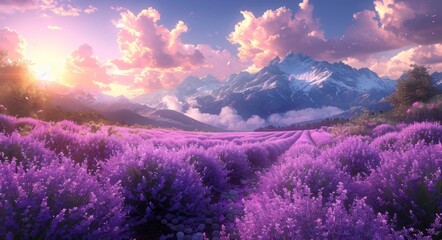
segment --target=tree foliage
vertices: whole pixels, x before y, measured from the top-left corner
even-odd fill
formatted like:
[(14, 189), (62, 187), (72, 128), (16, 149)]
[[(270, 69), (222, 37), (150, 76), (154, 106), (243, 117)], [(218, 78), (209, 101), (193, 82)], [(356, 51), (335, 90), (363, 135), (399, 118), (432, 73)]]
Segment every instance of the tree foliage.
[(27, 64), (19, 60), (12, 61), (7, 59), (6, 53), (2, 52), (0, 54), (0, 103), (5, 108), (1, 111), (14, 116), (22, 117), (35, 116), (38, 111), (44, 106), (45, 100), (45, 95), (43, 91), (36, 86), (35, 79), (29, 70)]
[(433, 84), (427, 67), (412, 64), (411, 67), (412, 69), (407, 72), (397, 83), (397, 87), (395, 91), (389, 98), (389, 102), (398, 110), (403, 110), (411, 106), (415, 102), (421, 101), (424, 102), (428, 100), (434, 96), (437, 92), (436, 88)]

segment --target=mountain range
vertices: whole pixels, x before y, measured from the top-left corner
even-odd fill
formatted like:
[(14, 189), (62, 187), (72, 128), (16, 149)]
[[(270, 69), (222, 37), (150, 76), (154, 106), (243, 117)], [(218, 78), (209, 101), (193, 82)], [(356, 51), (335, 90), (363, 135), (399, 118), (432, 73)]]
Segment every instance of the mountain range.
[[(258, 117), (264, 121), (275, 115), (282, 115), (308, 109), (315, 109), (319, 111), (325, 108), (339, 109), (338, 116), (347, 116), (351, 109), (367, 108), (373, 111), (384, 110), (390, 107), (383, 99), (394, 91), (396, 84), (395, 80), (379, 76), (367, 68), (355, 69), (342, 62), (332, 63), (317, 60), (302, 54), (295, 54), (290, 52), (282, 59), (276, 57), (266, 66), (256, 73), (241, 72), (230, 76), (226, 79), (220, 80), (210, 75), (201, 78), (195, 77), (188, 77), (174, 88), (141, 95), (131, 100), (123, 96), (113, 97), (102, 94), (93, 94), (82, 89), (68, 89), (53, 91), (64, 94), (55, 94), (53, 104), (67, 110), (74, 111), (95, 111), (100, 113), (110, 120), (131, 124), (148, 125), (154, 127), (171, 128), (194, 131), (224, 131), (219, 127), (215, 127), (192, 118), (185, 114), (190, 109), (197, 109), (202, 114), (219, 115), (223, 108), (228, 107), (245, 120), (254, 117)], [(442, 73), (435, 72), (431, 75), (434, 83), (438, 88), (442, 88)], [(318, 120), (329, 116), (316, 116)], [(170, 100), (174, 100), (172, 106)]]
[(223, 82), (211, 76), (202, 78), (190, 77), (181, 82), (177, 87), (167, 91), (163, 90), (150, 94), (141, 95), (133, 100), (136, 102), (157, 108), (167, 107), (163, 100), (167, 96), (176, 97), (182, 105), (184, 111), (190, 107), (197, 107), (202, 113), (218, 114), (222, 108), (228, 106), (236, 110), (240, 116), (246, 119), (256, 115), (264, 119), (273, 114), (309, 108), (336, 107), (343, 110), (348, 110), (353, 107), (364, 107), (374, 110), (385, 108), (386, 104), (381, 100), (392, 93), (395, 87), (395, 81), (380, 77), (375, 73), (367, 68), (355, 69), (341, 62), (331, 63), (324, 61), (317, 61), (303, 54), (288, 53), (284, 59), (276, 58), (258, 72), (254, 74), (243, 72), (232, 75)]
[(65, 111), (82, 112), (95, 112), (99, 113), (111, 121), (132, 125), (140, 125), (149, 126), (155, 128), (163, 128), (176, 129), (190, 131), (204, 131), (217, 132), (225, 130), (198, 121), (187, 116), (182, 113), (176, 111), (165, 109), (156, 109), (137, 103), (135, 103), (123, 96), (115, 97), (97, 93), (94, 94), (80, 88), (68, 89), (64, 88), (64, 91), (60, 91), (61, 86), (57, 86), (57, 91), (51, 91), (51, 104), (55, 107), (59, 107)]

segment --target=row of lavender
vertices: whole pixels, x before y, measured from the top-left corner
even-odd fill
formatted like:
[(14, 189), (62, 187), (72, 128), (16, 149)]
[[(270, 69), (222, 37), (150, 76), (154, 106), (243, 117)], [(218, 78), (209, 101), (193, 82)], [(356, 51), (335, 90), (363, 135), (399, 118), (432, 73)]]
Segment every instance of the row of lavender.
[(247, 133), (226, 133), (218, 134), (122, 128), (107, 126), (79, 126), (67, 121), (53, 125), (31, 119), (16, 119), (0, 115), (0, 239), (66, 238), (79, 239), (123, 239), (127, 238), (146, 239), (170, 238), (185, 239), (315, 239), (319, 238), (336, 239), (391, 239), (408, 237), (437, 238), (441, 236), (442, 183), (441, 176), (442, 154), (442, 127), (436, 124), (422, 123), (409, 126), (380, 125), (374, 129), (371, 136), (347, 138), (341, 141), (322, 131)]
[(322, 149), (310, 144), (297, 144), (290, 148), (270, 170), (261, 176), (257, 193), (249, 195), (244, 202), (245, 210), (244, 217), (236, 220), (240, 239), (397, 239), (442, 239), (442, 126), (431, 123), (418, 123), (407, 126), (400, 123), (397, 127), (385, 124), (380, 125), (373, 129), (371, 136), (357, 136), (347, 137), (331, 147)]
[(2, 163), (0, 170), (0, 239), (59, 238), (69, 236), (74, 239), (98, 237), (102, 239), (141, 238), (151, 239), (178, 234), (183, 238), (207, 236), (214, 237), (221, 235), (223, 225), (234, 225), (235, 218), (242, 213), (241, 197), (251, 191), (250, 186), (257, 181), (257, 172), (267, 168), (300, 137), (301, 132), (259, 133), (225, 133), (219, 136), (207, 133), (135, 129), (106, 126), (80, 126), (68, 121), (52, 124), (31, 119), (18, 119), (0, 115), (0, 159)]

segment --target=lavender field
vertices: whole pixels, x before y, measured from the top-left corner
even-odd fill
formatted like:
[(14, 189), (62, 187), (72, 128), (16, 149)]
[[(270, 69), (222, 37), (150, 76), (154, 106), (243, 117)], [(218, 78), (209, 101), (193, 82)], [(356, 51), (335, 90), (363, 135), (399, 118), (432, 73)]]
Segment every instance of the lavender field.
[(370, 135), (344, 137), (332, 135), (324, 130), (314, 130), (283, 132), (211, 133), (156, 130), (90, 125), (77, 125), (67, 120), (53, 124), (29, 118), (16, 118), (0, 115), (0, 239), (411, 239), (437, 239), (441, 237), (442, 181), (442, 126), (435, 123), (400, 124), (395, 126), (385, 124), (374, 127)]
[(165, 0), (158, 1), (86, 0), (0, 0), (0, 240), (317, 240), (442, 240), (442, 0), (243, 0), (239, 1)]

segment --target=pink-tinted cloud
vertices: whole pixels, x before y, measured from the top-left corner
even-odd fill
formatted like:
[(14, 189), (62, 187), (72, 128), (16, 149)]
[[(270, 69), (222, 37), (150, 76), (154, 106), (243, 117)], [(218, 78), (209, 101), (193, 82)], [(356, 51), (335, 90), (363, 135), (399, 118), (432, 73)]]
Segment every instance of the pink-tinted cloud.
[(23, 58), (24, 50), (26, 43), (26, 41), (16, 32), (8, 28), (2, 28), (4, 29), (0, 29), (0, 51), (3, 51), (7, 53), (7, 58), (12, 59), (19, 59)]
[(58, 31), (63, 30), (63, 28), (59, 26), (55, 25), (48, 25), (47, 29), (48, 28), (50, 30)]
[(110, 83), (111, 79), (107, 72), (106, 67), (101, 64), (96, 56), (93, 55), (93, 50), (91, 46), (84, 44), (76, 50), (67, 58), (65, 66), (65, 71), (62, 78), (63, 82), (71, 86), (76, 86), (84, 88), (93, 91), (101, 91), (108, 90), (108, 87), (105, 86)]
[(376, 19), (376, 13), (368, 10), (364, 10), (353, 15), (353, 24), (349, 26), (343, 37), (328, 39), (326, 43), (325, 51), (321, 58), (328, 60), (340, 60), (347, 57), (355, 57), (364, 59), (370, 56), (371, 54), (396, 49), (408, 44), (408, 43), (401, 39), (396, 37), (396, 35), (380, 27), (378, 22)]
[(82, 11), (82, 9), (78, 7), (68, 4), (66, 5), (58, 5), (50, 7), (49, 10), (53, 12), (55, 14), (61, 16), (67, 16), (71, 17), (75, 16), (79, 16)]
[(231, 43), (238, 45), (238, 55), (243, 61), (252, 60), (256, 67), (263, 67), (276, 56), (283, 57), (289, 51), (304, 53), (318, 59), (332, 61), (345, 60), (349, 62), (362, 61), (372, 58), (373, 54), (408, 47), (416, 46), (416, 44), (430, 44), (442, 42), (442, 5), (439, 0), (430, 0), (426, 1), (416, 0), (374, 0), (375, 6), (375, 11), (365, 10), (354, 14), (352, 23), (341, 37), (326, 39), (318, 19), (312, 16), (313, 7), (308, 0), (304, 0), (299, 5), (299, 9), (295, 11), (283, 7), (275, 10), (268, 10), (261, 16), (256, 17), (249, 11), (242, 11), (244, 19), (236, 25), (234, 31), (227, 37)]
[[(254, 115), (245, 121), (237, 112), (236, 110), (228, 106), (225, 107), (223, 107), (218, 115), (214, 114), (203, 113), (197, 108), (189, 108), (184, 114), (199, 121), (203, 122), (225, 129), (240, 131), (250, 131), (257, 128), (267, 126), (266, 121), (258, 116)], [(167, 107), (171, 107), (169, 102)]]
[(399, 78), (402, 74), (410, 69), (410, 65), (413, 64), (424, 65), (430, 67), (430, 71), (442, 71), (442, 44), (433, 44), (431, 45), (424, 45), (412, 47), (398, 52), (391, 57), (377, 57), (379, 58), (372, 57), (362, 61), (358, 59), (352, 58), (346, 60), (346, 63), (356, 67), (367, 67), (376, 72), (382, 76), (387, 76), (393, 79)]
[(194, 47), (204, 56), (204, 64), (200, 65), (188, 74), (185, 75), (192, 75), (200, 77), (208, 75), (212, 75), (216, 77), (221, 80), (225, 79), (233, 73), (236, 73), (240, 71), (245, 69), (246, 65), (240, 61), (240, 59), (229, 51), (227, 50), (214, 50), (210, 45), (204, 44), (199, 44)]
[(238, 44), (239, 57), (244, 61), (251, 60), (258, 66), (263, 66), (276, 56), (284, 56), (288, 51), (301, 52), (313, 56), (315, 56), (324, 52), (324, 34), (320, 27), (319, 21), (313, 18), (312, 14), (313, 8), (307, 0), (304, 0), (300, 5), (299, 11), (295, 13), (286, 7), (282, 7), (274, 11), (270, 10), (266, 11), (261, 17), (255, 17), (253, 13), (248, 11), (241, 11), (244, 19), (235, 26), (235, 30), (227, 37), (232, 44)]
[(430, 71), (442, 71), (442, 44), (438, 44), (426, 45), (427, 46), (422, 45), (408, 49), (399, 53), (385, 63), (381, 62), (380, 65), (387, 65), (389, 70), (392, 72), (396, 71), (397, 72), (396, 76), (399, 76), (400, 71), (404, 72), (410, 69), (410, 64), (426, 65), (426, 66), (430, 67)]
[(88, 14), (90, 14), (94, 13), (98, 11), (98, 8), (92, 5), (89, 5), (88, 8), (87, 8), (84, 10), (82, 11)]
[(4, 0), (0, 1), (0, 12), (7, 13), (12, 13), (18, 11), (24, 11), (38, 8), (40, 5), (40, 0)]
[(121, 14), (121, 19), (117, 22), (117, 27), (121, 27), (118, 39), (120, 49), (124, 55), (122, 59), (116, 60), (115, 63), (121, 68), (143, 68), (147, 66), (154, 68), (168, 68), (181, 67), (185, 69), (189, 69), (194, 65), (203, 62), (204, 56), (198, 50), (186, 48), (181, 42), (180, 37), (181, 34), (188, 31), (188, 27), (181, 21), (177, 23), (174, 29), (170, 30), (164, 26), (156, 24), (160, 18), (160, 13), (152, 7), (136, 15), (129, 11)]
[(117, 12), (123, 12), (128, 11), (128, 9), (124, 7), (120, 6), (111, 6), (110, 9)]
[(412, 61), (418, 64), (424, 65), (441, 64), (442, 62), (442, 44), (440, 43), (438, 44), (429, 45), (425, 46), (421, 46), (416, 48), (412, 57)]
[[(430, 0), (426, 1), (416, 0), (375, 0), (374, 3), (380, 26), (378, 30), (387, 33), (391, 39), (393, 34), (396, 39), (395, 43), (399, 43), (396, 48), (393, 45), (391, 49), (402, 49), (405, 47), (405, 50), (401, 50), (391, 57), (377, 57), (371, 56), (367, 59), (363, 59), (352, 57), (345, 59), (346, 62), (356, 67), (367, 67), (381, 75), (393, 78), (397, 78), (410, 68), (410, 64), (417, 64), (429, 66), (432, 71), (442, 71), (442, 14), (442, 4), (437, 0)], [(361, 31), (365, 31), (367, 29), (360, 27)]]
[(61, 16), (70, 16), (68, 17), (76, 16), (80, 16), (81, 13), (92, 14), (98, 10), (95, 6), (90, 5), (85, 9), (75, 5), (71, 4), (72, 0), (0, 0), (0, 12), (6, 13), (23, 12), (30, 10), (38, 9), (42, 11), (51, 12), (54, 14)]
[(135, 79), (133, 83), (133, 87), (142, 87), (147, 91), (160, 88), (170, 88), (176, 85), (188, 75), (202, 76), (212, 74), (220, 78), (224, 78), (230, 74), (238, 71), (244, 68), (244, 64), (241, 63), (237, 57), (227, 51), (217, 50), (213, 50), (209, 45), (201, 44), (196, 45), (192, 44), (183, 43), (180, 36), (190, 30), (184, 22), (180, 21), (171, 29), (159, 24), (160, 14), (156, 9), (150, 8), (142, 11), (137, 15), (129, 11), (121, 12), (121, 17), (115, 24), (119, 29), (118, 42), (122, 57), (112, 62), (121, 70), (132, 71), (135, 75)]
[(442, 40), (442, 5), (440, 0), (375, 0), (374, 2), (376, 10), (379, 16), (382, 28), (395, 34), (400, 38), (419, 44), (427, 44), (440, 43)]

